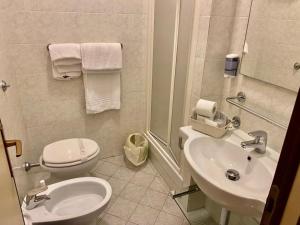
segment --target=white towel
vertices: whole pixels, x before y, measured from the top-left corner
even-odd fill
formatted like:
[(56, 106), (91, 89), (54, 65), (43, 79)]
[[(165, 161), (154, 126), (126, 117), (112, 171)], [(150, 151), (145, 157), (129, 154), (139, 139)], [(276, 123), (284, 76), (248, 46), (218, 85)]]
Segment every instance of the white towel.
[(52, 73), (54, 78), (60, 80), (68, 80), (81, 76), (81, 55), (80, 44), (70, 43), (66, 43), (64, 44), (51, 44), (49, 47), (49, 51), (52, 63)]
[(81, 60), (80, 44), (72, 43), (62, 43), (60, 44), (53, 44), (49, 45), (49, 50), (50, 56), (52, 61), (62, 60), (70, 58), (71, 59), (77, 59)]
[(92, 44), (86, 43), (81, 45), (82, 57), (83, 74), (85, 91), (86, 107), (86, 112), (89, 114), (93, 114), (102, 112), (108, 110), (116, 109), (120, 109), (120, 97), (121, 93), (120, 86), (120, 77), (122, 65), (122, 58), (121, 45), (116, 43), (100, 44)]
[(98, 72), (105, 71), (103, 72), (110, 70), (121, 70), (122, 66), (122, 55), (121, 44), (119, 43), (85, 43), (81, 44), (81, 46), (82, 52), (81, 50), (82, 57), (82, 67), (83, 71), (100, 71)]
[(85, 92), (86, 106), (86, 110), (87, 114), (94, 114), (102, 112), (108, 110), (116, 109), (120, 109), (120, 72), (115, 72), (112, 74), (83, 73)]

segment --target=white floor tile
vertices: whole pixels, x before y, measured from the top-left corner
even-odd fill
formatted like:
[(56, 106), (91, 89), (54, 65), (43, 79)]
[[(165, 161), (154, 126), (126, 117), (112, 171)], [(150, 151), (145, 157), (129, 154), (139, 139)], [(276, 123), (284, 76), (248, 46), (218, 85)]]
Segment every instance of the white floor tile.
[(181, 225), (183, 223), (183, 219), (170, 214), (166, 213), (162, 211), (161, 211), (155, 223), (155, 225)]
[(157, 173), (156, 169), (154, 167), (151, 162), (151, 161), (148, 160), (146, 164), (146, 165), (141, 166), (141, 170), (139, 171), (152, 175), (156, 175)]
[(152, 182), (154, 178), (154, 177), (155, 176), (151, 175), (141, 172), (137, 172), (131, 180), (131, 184), (132, 183), (143, 186), (148, 187)]
[(140, 201), (145, 194), (146, 190), (146, 187), (142, 186), (139, 186), (134, 184), (128, 183), (126, 187), (123, 190), (120, 195), (120, 197), (137, 203), (140, 202)]
[(124, 159), (124, 155), (120, 155), (120, 156), (111, 157), (103, 159), (102, 160), (106, 162), (107, 162), (120, 166), (124, 166), (126, 165)]
[(118, 197), (117, 195), (112, 194), (110, 201), (108, 204), (108, 205), (105, 210), (106, 213), (111, 207), (114, 203)]
[(168, 196), (167, 195), (167, 194), (151, 190), (152, 189), (148, 189), (145, 194), (140, 203), (144, 205), (149, 206), (156, 209), (160, 210), (162, 209), (165, 202)]
[(102, 218), (98, 223), (98, 225), (126, 225), (126, 221), (123, 220), (115, 216), (109, 214), (105, 214)]
[(98, 163), (100, 164), (96, 166), (95, 170), (93, 170), (94, 173), (101, 174), (108, 176), (112, 176), (118, 169), (120, 167), (113, 164), (106, 162), (102, 161), (102, 163)]
[(175, 202), (171, 197), (168, 197), (164, 204), (163, 208), (163, 212), (164, 211), (168, 213), (176, 216), (184, 218), (182, 217), (184, 217), (181, 211), (178, 206)]
[(130, 180), (131, 180), (133, 176), (134, 176), (136, 172), (132, 170), (125, 167), (119, 167), (119, 168), (115, 173), (113, 176), (113, 178), (115, 178), (129, 181)]
[(134, 211), (137, 205), (138, 204), (133, 202), (119, 197), (114, 203), (112, 206), (107, 212), (118, 217), (124, 220), (128, 220)]
[(154, 225), (155, 221), (159, 214), (159, 211), (155, 209), (146, 206), (140, 205), (139, 204), (130, 218), (130, 221), (139, 225)]
[(151, 189), (156, 191), (168, 194), (170, 190), (169, 189), (169, 188), (165, 182), (161, 177), (157, 176), (156, 176), (150, 186)]
[(125, 187), (128, 182), (128, 181), (112, 178), (111, 177), (108, 181), (110, 184), (112, 188), (112, 193), (115, 195), (119, 195), (121, 192)]

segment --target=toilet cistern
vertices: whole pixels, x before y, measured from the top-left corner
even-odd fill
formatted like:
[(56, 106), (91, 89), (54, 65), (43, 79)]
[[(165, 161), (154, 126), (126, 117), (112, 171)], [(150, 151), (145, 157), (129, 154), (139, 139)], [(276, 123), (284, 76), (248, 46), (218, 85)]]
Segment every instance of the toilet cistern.
[(262, 130), (259, 130), (248, 133), (248, 135), (249, 135), (255, 138), (253, 140), (245, 141), (241, 142), (241, 147), (245, 149), (246, 148), (254, 148), (254, 151), (260, 154), (264, 154), (266, 152), (267, 138), (267, 132), (266, 132)]
[(41, 180), (40, 182), (41, 186), (30, 191), (26, 194), (24, 202), (27, 210), (30, 210), (34, 208), (41, 203), (42, 203), (45, 201), (50, 199), (50, 197), (49, 196), (44, 194), (42, 195), (38, 195), (38, 194), (47, 190), (48, 189), (47, 185), (46, 185), (44, 180)]

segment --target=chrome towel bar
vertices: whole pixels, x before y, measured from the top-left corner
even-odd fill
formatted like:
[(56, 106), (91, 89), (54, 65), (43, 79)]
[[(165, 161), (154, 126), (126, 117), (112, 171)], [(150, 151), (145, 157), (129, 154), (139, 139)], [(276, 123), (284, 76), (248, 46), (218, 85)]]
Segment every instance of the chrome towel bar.
[[(249, 106), (248, 107), (245, 103), (246, 99), (246, 95), (242, 92), (240, 92), (236, 95), (238, 96), (228, 97), (227, 96), (226, 101), (231, 104), (235, 106), (260, 118), (270, 123), (283, 129), (287, 130), (288, 126), (289, 125), (272, 119), (270, 115), (265, 115), (254, 110)], [(236, 100), (238, 101), (235, 101)]]
[[(51, 43), (49, 43), (46, 48), (47, 48), (48, 52), (49, 50), (49, 45), (50, 47)], [(123, 49), (123, 45), (124, 44), (120, 43), (121, 47), (121, 49)]]

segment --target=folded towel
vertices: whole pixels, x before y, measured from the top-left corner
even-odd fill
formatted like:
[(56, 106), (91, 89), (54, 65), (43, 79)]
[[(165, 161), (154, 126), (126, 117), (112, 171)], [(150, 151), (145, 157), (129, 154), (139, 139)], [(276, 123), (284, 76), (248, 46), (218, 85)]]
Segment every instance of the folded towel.
[(81, 59), (69, 58), (65, 59), (64, 59), (53, 61), (53, 65), (56, 66), (61, 66), (72, 65), (81, 64)]
[(73, 65), (62, 65), (56, 66), (57, 71), (60, 73), (76, 72), (80, 72), (81, 70), (81, 64), (75, 64)]
[(73, 78), (79, 77), (81, 74), (81, 55), (80, 44), (68, 43), (64, 43), (66, 44), (53, 44), (49, 46), (49, 51), (52, 63), (52, 73), (54, 78), (60, 80), (69, 80)]
[(80, 44), (72, 43), (64, 43), (60, 44), (53, 44), (49, 45), (49, 51), (51, 59), (51, 61), (61, 60), (66, 59), (77, 59), (81, 60)]
[(119, 43), (83, 43), (81, 45), (82, 63), (82, 67), (83, 71), (99, 71), (116, 70), (120, 70), (122, 67), (122, 53), (121, 44)]
[(107, 110), (116, 109), (120, 109), (120, 77), (122, 65), (122, 58), (121, 45), (113, 43), (103, 44), (91, 44), (87, 43), (81, 45), (83, 74), (85, 91), (86, 107), (86, 112), (89, 114), (93, 114), (102, 112)]
[(82, 73), (81, 71), (75, 71), (63, 72), (59, 72), (57, 68), (58, 67), (52, 66), (52, 74), (54, 79), (61, 80), (69, 80), (80, 77)]

